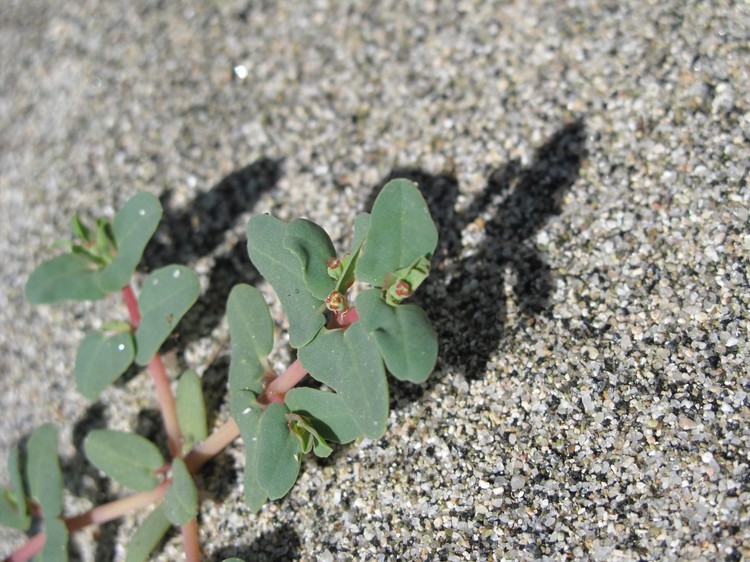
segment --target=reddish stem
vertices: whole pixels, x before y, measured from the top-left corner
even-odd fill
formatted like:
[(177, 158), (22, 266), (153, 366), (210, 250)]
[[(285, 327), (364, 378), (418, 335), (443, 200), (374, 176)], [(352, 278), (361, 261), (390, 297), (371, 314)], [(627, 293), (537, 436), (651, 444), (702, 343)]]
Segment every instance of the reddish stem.
[(298, 358), (288, 367), (284, 373), (273, 380), (266, 386), (263, 392), (258, 398), (258, 402), (262, 404), (269, 404), (275, 402), (283, 403), (285, 394), (292, 388), (298, 384), (308, 373), (299, 360)]
[(130, 317), (130, 322), (134, 331), (138, 328), (141, 318), (138, 305), (138, 302), (131, 285), (127, 285), (121, 289), (123, 299), (127, 307)]
[(198, 528), (196, 519), (194, 518), (187, 523), (181, 526), (181, 531), (183, 542), (183, 547), (185, 554), (185, 562), (200, 562), (200, 548)]
[[(169, 378), (160, 355), (157, 353), (148, 364), (148, 368), (153, 380), (169, 444), (170, 453), (175, 458), (181, 456), (183, 439), (177, 417), (175, 400), (171, 388)], [(141, 318), (137, 299), (131, 285), (126, 285), (121, 292), (129, 313), (131, 325), (134, 331), (138, 328)]]
[(27, 541), (25, 544), (5, 558), (4, 562), (25, 562), (31, 559), (42, 550), (46, 539), (44, 533), (39, 533)]
[[(69, 532), (74, 532), (92, 524), (101, 524), (118, 518), (136, 509), (148, 506), (163, 497), (170, 482), (166, 480), (156, 488), (150, 491), (137, 494), (96, 507), (80, 515), (64, 519)], [(45, 542), (45, 533), (38, 533), (4, 560), (4, 562), (27, 562), (42, 550)]]
[(233, 418), (229, 418), (231, 419), (214, 432), (204, 441), (195, 447), (184, 459), (187, 467), (191, 474), (195, 473), (208, 461), (216, 455), (239, 436), (239, 429)]
[(170, 452), (173, 458), (181, 457), (183, 438), (179, 425), (177, 414), (175, 399), (171, 389), (169, 378), (160, 355), (156, 354), (151, 360), (148, 365), (148, 369), (152, 376), (160, 407), (165, 429), (167, 434)]

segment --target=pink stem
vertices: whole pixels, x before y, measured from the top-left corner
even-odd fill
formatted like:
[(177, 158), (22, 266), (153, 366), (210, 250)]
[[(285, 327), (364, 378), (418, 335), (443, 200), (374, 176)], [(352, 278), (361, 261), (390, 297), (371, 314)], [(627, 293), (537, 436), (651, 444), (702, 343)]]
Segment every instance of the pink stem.
[(177, 414), (175, 399), (171, 389), (169, 378), (160, 355), (157, 353), (151, 360), (148, 365), (148, 369), (152, 376), (161, 411), (165, 429), (167, 434), (170, 452), (173, 458), (181, 457), (183, 438), (179, 425)]
[(276, 378), (265, 387), (265, 389), (258, 399), (261, 404), (268, 404), (274, 402), (283, 402), (285, 394), (292, 388), (298, 384), (308, 373), (297, 358), (284, 373)]
[(133, 331), (137, 329), (140, 323), (141, 318), (138, 305), (138, 302), (131, 285), (127, 285), (121, 289), (123, 299), (127, 307), (130, 317), (130, 321)]
[(26, 542), (25, 544), (5, 558), (3, 562), (25, 562), (31, 559), (42, 550), (46, 539), (44, 533), (39, 533)]
[(181, 526), (181, 531), (183, 542), (183, 547), (185, 554), (185, 562), (200, 562), (200, 547), (197, 520), (194, 518), (187, 523)]
[[(96, 507), (80, 515), (64, 519), (69, 532), (74, 532), (92, 524), (101, 524), (118, 518), (134, 510), (148, 506), (163, 497), (170, 482), (166, 480), (156, 488), (150, 491), (137, 494)], [(6, 562), (27, 562), (42, 550), (45, 540), (45, 533), (38, 533), (3, 561)]]
[(239, 429), (233, 418), (229, 418), (231, 419), (214, 432), (204, 441), (195, 447), (185, 458), (185, 462), (188, 469), (193, 475), (196, 472), (208, 461), (216, 455), (239, 436)]
[[(174, 458), (181, 456), (183, 439), (177, 417), (175, 401), (171, 388), (169, 378), (166, 372), (161, 356), (157, 353), (148, 364), (148, 369), (152, 376), (161, 411), (165, 429), (168, 439), (170, 452)], [(135, 331), (140, 324), (141, 316), (139, 311), (138, 302), (131, 285), (126, 285), (121, 292), (129, 313), (131, 325)]]

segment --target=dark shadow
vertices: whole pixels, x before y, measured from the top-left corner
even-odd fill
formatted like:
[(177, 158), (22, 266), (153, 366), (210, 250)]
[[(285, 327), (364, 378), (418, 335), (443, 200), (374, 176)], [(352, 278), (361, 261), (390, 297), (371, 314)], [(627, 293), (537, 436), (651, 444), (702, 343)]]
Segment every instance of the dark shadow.
[(160, 410), (145, 408), (138, 412), (135, 425), (133, 432), (141, 436), (154, 443), (162, 454), (165, 459), (171, 458), (169, 451), (168, 441)]
[[(426, 309), (438, 332), (440, 347), (439, 363), (465, 375), (469, 380), (480, 377), (507, 328), (505, 281), (511, 281), (520, 316), (531, 318), (546, 311), (553, 284), (553, 276), (544, 256), (536, 247), (534, 236), (549, 218), (561, 211), (563, 198), (577, 178), (586, 153), (586, 129), (582, 120), (566, 125), (538, 149), (531, 164), (525, 167), (515, 160), (490, 172), (485, 189), (464, 211), (456, 212), (455, 207), (459, 190), (456, 178), (450, 175), (433, 175), (414, 168), (394, 169), (378, 188), (391, 179), (405, 177), (418, 183), (438, 228), (440, 239), (432, 264), (433, 272), (415, 297), (415, 301)], [(473, 249), (464, 250), (461, 239), (468, 227), (480, 241)], [(402, 386), (402, 391), (411, 394), (418, 391)]]
[(263, 562), (290, 562), (300, 559), (301, 540), (293, 528), (287, 525), (282, 525), (275, 529), (262, 535), (251, 544), (227, 546), (218, 550), (211, 558), (211, 562), (220, 562), (231, 557), (236, 557), (246, 561)]
[(229, 174), (208, 191), (199, 193), (184, 211), (174, 211), (172, 203), (172, 190), (165, 191), (160, 197), (164, 213), (155, 237), (147, 247), (143, 261), (147, 270), (165, 266), (172, 263), (189, 263), (200, 257), (208, 255), (220, 245), (223, 240), (225, 232), (233, 227), (239, 216), (252, 209), (262, 193), (274, 187), (281, 175), (283, 161), (266, 158), (261, 159)]
[[(75, 455), (70, 459), (63, 462), (63, 471), (66, 476), (65, 484), (67, 489), (76, 496), (88, 498), (94, 505), (100, 505), (115, 499), (110, 492), (110, 480), (102, 475), (86, 458), (83, 445), (85, 439), (89, 432), (95, 429), (105, 429), (107, 425), (106, 406), (98, 402), (89, 406), (82, 417), (74, 424), (72, 432), (72, 442), (75, 449)], [(99, 526), (94, 557), (96, 561), (112, 560), (115, 556), (117, 537), (120, 525), (120, 520), (114, 520)], [(82, 559), (80, 555), (75, 553), (75, 545), (71, 540), (69, 556), (71, 560)]]
[[(145, 270), (149, 271), (173, 263), (190, 265), (198, 259), (214, 253), (224, 240), (227, 231), (232, 230), (241, 216), (252, 210), (262, 194), (275, 187), (283, 171), (281, 159), (262, 158), (251, 164), (229, 174), (207, 192), (202, 192), (182, 211), (175, 211), (172, 204), (172, 193), (169, 189), (161, 195), (160, 199), (164, 212), (162, 221), (154, 237), (147, 247), (142, 261)], [(208, 287), (197, 302), (180, 322), (177, 333), (169, 339), (162, 351), (179, 345), (181, 347), (190, 342), (209, 335), (224, 315), (226, 299), (232, 287), (239, 283), (254, 283), (260, 278), (247, 255), (244, 235), (227, 253), (215, 256)]]
[(206, 496), (215, 502), (220, 503), (226, 500), (232, 492), (236, 490), (238, 485), (242, 480), (240, 473), (233, 456), (222, 451), (205, 464), (195, 475), (197, 486), (200, 491), (201, 497)]

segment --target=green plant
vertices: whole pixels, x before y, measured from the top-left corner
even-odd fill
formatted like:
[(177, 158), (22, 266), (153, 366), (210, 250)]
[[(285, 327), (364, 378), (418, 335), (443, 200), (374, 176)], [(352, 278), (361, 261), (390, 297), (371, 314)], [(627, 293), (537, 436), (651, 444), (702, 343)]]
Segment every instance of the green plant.
[[(134, 509), (156, 505), (130, 542), (127, 561), (145, 560), (172, 524), (180, 527), (187, 561), (200, 559), (197, 529), (198, 496), (192, 474), (238, 436), (243, 438), (245, 453), (244, 491), (246, 504), (257, 512), (266, 501), (283, 497), (295, 483), (303, 454), (330, 455), (333, 443), (348, 443), (361, 437), (380, 438), (386, 430), (389, 404), (386, 368), (398, 379), (422, 383), (435, 366), (438, 340), (424, 311), (416, 305), (403, 303), (427, 277), (438, 234), (418, 188), (407, 180), (393, 180), (382, 189), (370, 214), (362, 213), (355, 218), (353, 250), (339, 258), (326, 231), (308, 220), (298, 219), (286, 224), (268, 215), (252, 216), (247, 227), (249, 257), (263, 276), (271, 283), (289, 319), (289, 340), (298, 357), (281, 376), (272, 371), (267, 359), (273, 347), (274, 325), (264, 297), (254, 286), (235, 285), (226, 304), (232, 350), (228, 379), (231, 419), (208, 436), (200, 377), (190, 370), (179, 377), (175, 393), (158, 350), (200, 295), (198, 277), (187, 267), (172, 265), (153, 271), (143, 280), (138, 299), (130, 282), (146, 245), (158, 226), (162, 210), (157, 199), (144, 191), (131, 198), (110, 222), (99, 219), (92, 231), (76, 216), (71, 223), (76, 242), (68, 245), (69, 252), (41, 264), (28, 279), (25, 295), (32, 304), (101, 299), (120, 291), (130, 318), (87, 333), (77, 352), (74, 371), (77, 388), (91, 401), (135, 363), (148, 368), (154, 383), (168, 440), (169, 456), (166, 460), (154, 443), (134, 433), (100, 429), (89, 432), (83, 445), (88, 460), (105, 474), (137, 493), (73, 517), (61, 515), (63, 481), (58, 458), (56, 429), (48, 423), (34, 431), (24, 452), (15, 446), (8, 456), (10, 487), (0, 492), (0, 523), (27, 530), (32, 516), (42, 516), (43, 530), (5, 560), (66, 560), (68, 532), (116, 518)], [(296, 387), (307, 374), (325, 387)], [(360, 290), (352, 303), (353, 284)]]

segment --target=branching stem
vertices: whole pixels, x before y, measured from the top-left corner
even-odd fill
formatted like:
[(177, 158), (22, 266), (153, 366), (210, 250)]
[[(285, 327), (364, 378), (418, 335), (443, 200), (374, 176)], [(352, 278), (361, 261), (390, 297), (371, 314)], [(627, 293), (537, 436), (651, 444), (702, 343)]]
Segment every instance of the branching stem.
[(215, 431), (205, 440), (194, 448), (184, 459), (187, 467), (191, 474), (195, 473), (207, 462), (216, 455), (239, 436), (239, 429), (233, 418), (229, 418), (231, 419)]
[(263, 392), (257, 400), (262, 404), (269, 404), (273, 402), (283, 402), (285, 394), (292, 388), (298, 384), (308, 373), (297, 358), (288, 368), (284, 373), (273, 380), (266, 386)]

